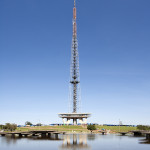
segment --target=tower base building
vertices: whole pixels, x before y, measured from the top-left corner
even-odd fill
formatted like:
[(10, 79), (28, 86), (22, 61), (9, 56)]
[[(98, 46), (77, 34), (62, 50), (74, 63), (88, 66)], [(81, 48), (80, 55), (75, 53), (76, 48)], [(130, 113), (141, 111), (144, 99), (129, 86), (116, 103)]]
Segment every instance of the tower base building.
[[(82, 125), (85, 124), (87, 124), (87, 118), (90, 117), (90, 113), (61, 113), (60, 112), (59, 117), (62, 118), (63, 122), (63, 124), (69, 125), (71, 122), (72, 119), (73, 121), (73, 125), (77, 125), (78, 123)], [(77, 122), (78, 119), (79, 122)]]

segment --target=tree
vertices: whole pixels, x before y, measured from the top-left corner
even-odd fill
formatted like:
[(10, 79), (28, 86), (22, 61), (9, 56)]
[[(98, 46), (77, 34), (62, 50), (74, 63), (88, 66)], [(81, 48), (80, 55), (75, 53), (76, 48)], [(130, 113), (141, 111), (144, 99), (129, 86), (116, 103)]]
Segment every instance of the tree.
[(87, 129), (91, 131), (92, 134), (93, 130), (96, 130), (96, 126), (95, 125), (91, 125), (91, 124), (87, 126)]
[(4, 129), (4, 125), (0, 125), (0, 129)]
[(11, 131), (13, 131), (17, 129), (17, 125), (15, 124), (11, 124)]
[(27, 121), (26, 120), (25, 125), (30, 125), (31, 127), (32, 123), (28, 121)]
[(15, 131), (17, 127), (17, 125), (15, 124), (6, 123), (3, 128), (6, 130), (11, 131)]
[(137, 129), (140, 130), (150, 130), (150, 126), (141, 125), (137, 125)]
[(41, 123), (37, 123), (36, 126), (42, 126), (42, 124)]

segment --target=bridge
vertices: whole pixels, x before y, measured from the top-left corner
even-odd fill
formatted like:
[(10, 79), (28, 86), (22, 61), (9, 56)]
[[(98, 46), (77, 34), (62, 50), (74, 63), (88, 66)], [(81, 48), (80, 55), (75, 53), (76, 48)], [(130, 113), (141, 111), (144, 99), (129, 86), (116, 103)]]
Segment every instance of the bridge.
[(131, 131), (129, 132), (133, 133), (134, 136), (146, 136), (146, 140), (150, 140), (150, 131), (140, 130), (136, 131)]
[(0, 132), (1, 137), (2, 136), (11, 135), (13, 137), (17, 136), (21, 137), (25, 136), (23, 137), (34, 136), (49, 137), (51, 137), (52, 133), (55, 137), (55, 139), (58, 139), (58, 135), (61, 134), (65, 134), (65, 132), (57, 132), (53, 130), (49, 130), (45, 131), (41, 130), (42, 131), (38, 130), (37, 131), (33, 131), (23, 132)]

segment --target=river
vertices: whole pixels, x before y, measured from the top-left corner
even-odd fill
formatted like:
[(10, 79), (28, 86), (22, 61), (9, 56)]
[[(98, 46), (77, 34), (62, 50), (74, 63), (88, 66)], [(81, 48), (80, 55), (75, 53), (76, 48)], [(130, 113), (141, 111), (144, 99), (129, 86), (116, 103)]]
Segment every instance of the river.
[(65, 135), (59, 135), (59, 139), (55, 139), (55, 137), (48, 137), (50, 138), (44, 137), (23, 137), (21, 138), (17, 137), (13, 138), (10, 136), (0, 137), (0, 150), (81, 150), (79, 149), (86, 150), (150, 150), (150, 145), (145, 139), (145, 137), (135, 137), (130, 135), (124, 136), (117, 135), (113, 134), (106, 135), (94, 134), (67, 134)]

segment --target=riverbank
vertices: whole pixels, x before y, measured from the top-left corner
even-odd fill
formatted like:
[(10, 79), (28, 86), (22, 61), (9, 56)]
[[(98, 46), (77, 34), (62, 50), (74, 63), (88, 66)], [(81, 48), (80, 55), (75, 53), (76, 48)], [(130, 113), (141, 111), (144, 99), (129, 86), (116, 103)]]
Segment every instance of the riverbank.
[[(40, 130), (54, 130), (60, 132), (62, 131), (70, 133), (70, 132), (83, 133), (85, 133), (83, 132), (87, 133), (91, 131), (87, 130), (87, 126), (85, 125), (83, 126), (43, 126), (27, 127), (18, 127), (16, 131), (27, 132), (25, 131)], [(105, 129), (110, 131), (110, 133), (125, 132), (127, 132), (133, 130), (137, 130), (137, 128), (136, 127), (132, 127), (120, 126), (121, 127), (117, 126), (101, 126), (97, 125), (96, 128), (98, 130), (93, 131), (94, 133), (98, 133), (101, 129)]]

